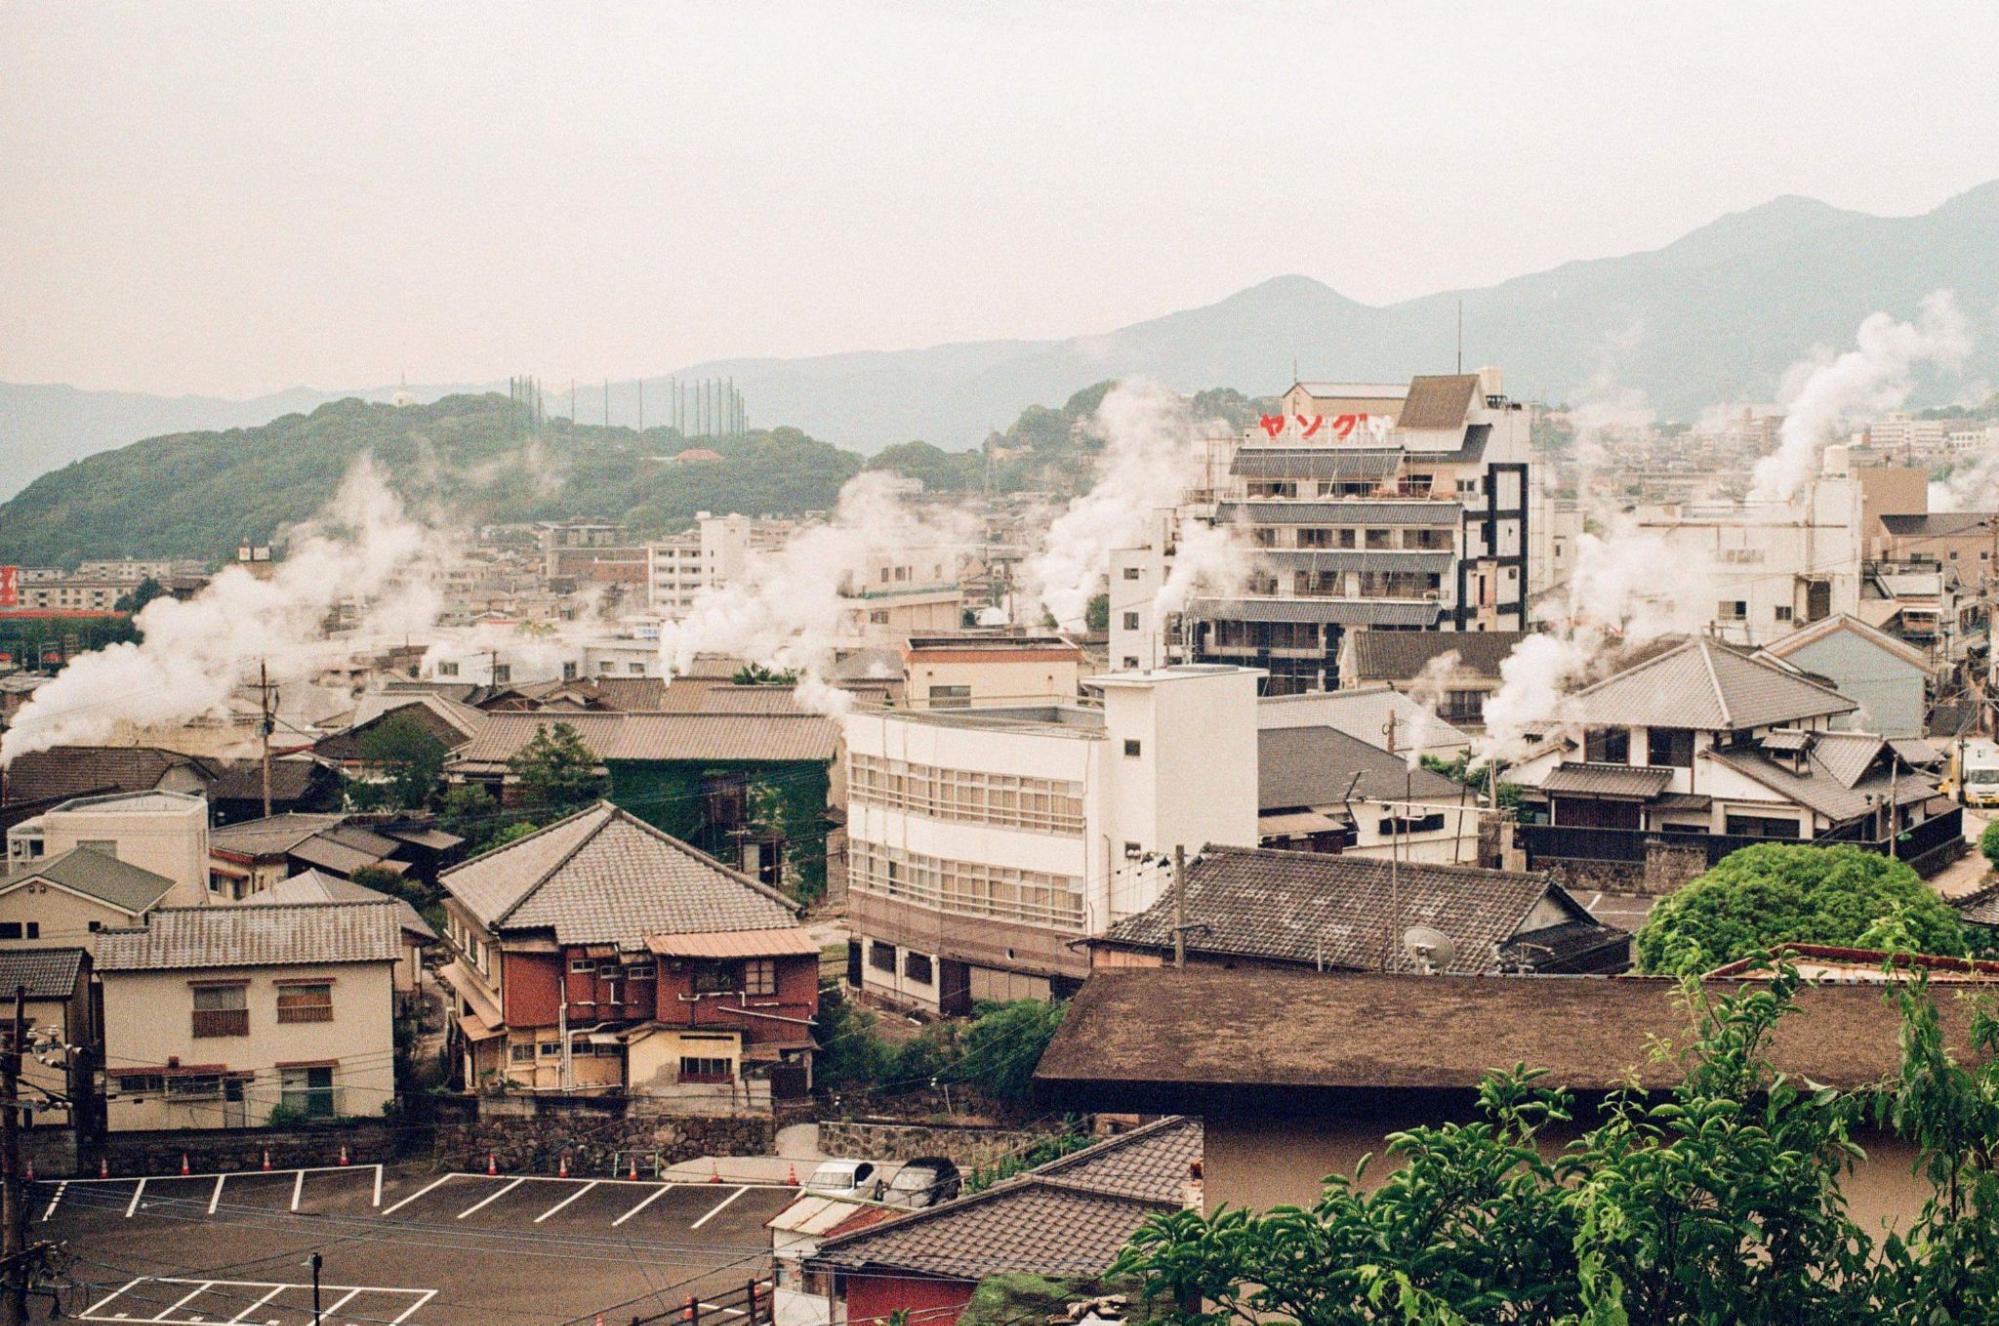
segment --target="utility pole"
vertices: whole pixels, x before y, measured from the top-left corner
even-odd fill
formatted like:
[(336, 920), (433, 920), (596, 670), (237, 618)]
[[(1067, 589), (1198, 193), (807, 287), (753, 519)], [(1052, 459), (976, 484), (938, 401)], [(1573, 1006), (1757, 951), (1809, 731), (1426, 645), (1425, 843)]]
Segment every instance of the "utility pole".
[(262, 815), (268, 819), (272, 814), (271, 769), (271, 737), (274, 731), (273, 694), (275, 689), (268, 679), (267, 660), (260, 660), (258, 685), (260, 709), (259, 732)]
[(26, 1196), (22, 1184), (23, 1167), (20, 1142), (19, 1083), (22, 1048), (26, 1038), (25, 986), (17, 984), (10, 1037), (0, 1060), (0, 1094), (4, 1094), (4, 1118), (0, 1118), (0, 1151), (4, 1151), (4, 1182), (0, 1182), (0, 1223), (4, 1223), (5, 1295), (0, 1304), (0, 1322), (8, 1326), (26, 1326), (29, 1270), (26, 1235)]
[(1176, 968), (1184, 968), (1186, 923), (1185, 906), (1185, 844), (1176, 844), (1174, 851), (1173, 880), (1174, 902), (1174, 926), (1173, 930), (1174, 964)]
[(317, 1326), (322, 1322), (321, 1291), (320, 1279), (323, 1259), (321, 1254), (316, 1251), (311, 1254), (309, 1261), (312, 1278), (312, 1322)]

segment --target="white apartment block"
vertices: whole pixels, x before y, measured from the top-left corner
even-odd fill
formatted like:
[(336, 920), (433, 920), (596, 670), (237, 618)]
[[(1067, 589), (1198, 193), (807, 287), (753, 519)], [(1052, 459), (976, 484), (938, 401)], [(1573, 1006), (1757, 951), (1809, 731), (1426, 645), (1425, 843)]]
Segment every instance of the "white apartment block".
[(870, 551), (861, 567), (843, 577), (840, 589), (840, 606), (834, 641), (836, 648), (899, 647), (909, 637), (953, 632), (961, 628), (964, 599), (958, 573), (962, 550), (954, 547), (916, 547), (903, 549)]
[(685, 615), (703, 589), (722, 586), (743, 575), (754, 555), (780, 548), (793, 528), (792, 522), (753, 518), (738, 514), (719, 516), (698, 512), (694, 529), (646, 544), (648, 602), (652, 612), (662, 618), (677, 619)]
[(1204, 844), (1254, 844), (1258, 830), (1256, 669), (1188, 665), (1099, 675), (1084, 684), (1102, 692), (1102, 706), (1050, 705), (961, 710), (855, 712), (845, 717), (848, 799), (848, 906), (855, 945), (849, 975), (869, 992), (895, 1002), (950, 1014), (969, 1011), (974, 1001), (1064, 994), (1088, 975), (1089, 959), (1076, 942), (1152, 905), (1171, 881), (1166, 859), (1178, 845), (1195, 852)]
[(165, 789), (81, 797), (64, 802), (7, 830), (7, 873), (16, 873), (81, 847), (173, 882), (171, 891), (156, 904), (177, 907), (205, 905), (210, 899), (209, 838), (209, 807), (205, 796)]
[(1665, 564), (1707, 578), (1716, 603), (1711, 621), (1714, 634), (1731, 643), (1760, 646), (1834, 614), (1858, 614), (1862, 577), (1862, 490), (1849, 469), (1846, 447), (1827, 447), (1822, 472), (1800, 496), (1788, 502), (1721, 502), (1642, 508), (1636, 513), (1639, 530), (1661, 539), (1669, 551)]
[[(1283, 396), (1285, 412), (1213, 446), (1207, 481), (1172, 511), (1160, 512), (1143, 546), (1113, 552), (1110, 574), (1110, 660), (1115, 668), (1179, 661), (1245, 664), (1267, 671), (1272, 694), (1337, 688), (1339, 647), (1346, 632), (1361, 630), (1517, 631), (1527, 626), (1532, 597), (1558, 569), (1544, 515), (1550, 504), (1530, 478), (1528, 416), (1503, 391), (1496, 368), (1478, 373), (1415, 377), (1405, 386), (1297, 383)], [(1225, 528), (1253, 567), (1240, 585), (1207, 588), (1180, 613), (1156, 622), (1152, 604), (1190, 530), (1202, 525)]]

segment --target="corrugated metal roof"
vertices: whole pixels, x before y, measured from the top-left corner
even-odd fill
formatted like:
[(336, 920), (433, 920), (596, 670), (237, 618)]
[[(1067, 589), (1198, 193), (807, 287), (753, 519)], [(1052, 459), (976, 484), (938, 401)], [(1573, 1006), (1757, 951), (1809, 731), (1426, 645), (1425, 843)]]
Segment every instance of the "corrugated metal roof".
[(528, 745), (537, 731), (564, 722), (576, 730), (589, 750), (602, 761), (683, 761), (700, 760), (770, 762), (830, 761), (839, 738), (839, 724), (822, 716), (798, 713), (776, 714), (618, 712), (561, 714), (493, 713), (482, 731), (458, 753), (456, 763), (501, 765)]
[(1412, 378), (1404, 405), (1397, 415), (1397, 427), (1404, 430), (1443, 430), (1463, 427), (1479, 386), (1479, 377), (1475, 374), (1454, 374), (1450, 375), (1418, 375)]
[(1465, 509), (1458, 503), (1426, 500), (1371, 500), (1358, 498), (1345, 500), (1319, 500), (1253, 499), (1217, 503), (1217, 520), (1222, 523), (1241, 521), (1255, 525), (1278, 526), (1300, 525), (1418, 527), (1458, 528), (1465, 516)]
[(1228, 599), (1206, 598), (1193, 600), (1187, 612), (1196, 619), (1277, 622), (1310, 622), (1360, 626), (1433, 627), (1443, 611), (1437, 602), (1317, 599)]
[(805, 929), (794, 927), (653, 935), (646, 938), (646, 949), (660, 956), (715, 959), (752, 957), (813, 956), (820, 952), (820, 946)]
[(1230, 473), (1239, 477), (1266, 479), (1310, 479), (1378, 482), (1393, 475), (1401, 463), (1401, 449), (1368, 449), (1327, 446), (1309, 448), (1246, 446), (1238, 449), (1231, 461)]
[(1259, 730), (1258, 803), (1261, 808), (1335, 806), (1352, 786), (1354, 796), (1381, 799), (1408, 796), (1431, 801), (1459, 801), (1465, 791), (1460, 785), (1419, 765), (1410, 767), (1405, 752), (1394, 753), (1332, 726), (1297, 726)]
[(402, 956), (402, 930), (393, 901), (378, 901), (159, 909), (153, 912), (145, 929), (103, 931), (99, 933), (95, 966), (101, 972), (255, 966), (312, 965), (397, 961)]

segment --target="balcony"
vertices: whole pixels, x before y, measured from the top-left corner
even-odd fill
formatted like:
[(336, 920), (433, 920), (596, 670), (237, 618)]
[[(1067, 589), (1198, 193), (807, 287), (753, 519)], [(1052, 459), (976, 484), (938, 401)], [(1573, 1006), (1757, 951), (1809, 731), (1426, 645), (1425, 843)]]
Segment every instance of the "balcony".
[(247, 1009), (228, 1009), (224, 1010), (196, 1010), (192, 1012), (192, 1036), (196, 1039), (238, 1036), (247, 1036), (249, 1032), (249, 1018)]

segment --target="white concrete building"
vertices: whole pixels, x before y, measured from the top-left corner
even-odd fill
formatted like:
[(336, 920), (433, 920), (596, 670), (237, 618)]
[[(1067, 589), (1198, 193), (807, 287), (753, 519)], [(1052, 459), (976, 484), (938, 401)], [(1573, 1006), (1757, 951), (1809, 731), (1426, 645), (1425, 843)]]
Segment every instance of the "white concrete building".
[(7, 834), (7, 863), (10, 874), (81, 847), (172, 881), (171, 891), (154, 904), (164, 906), (200, 906), (210, 901), (208, 802), (204, 796), (164, 790), (86, 796), (70, 800), (12, 827)]
[(1863, 534), (1861, 486), (1850, 473), (1846, 447), (1827, 447), (1821, 475), (1790, 502), (1750, 503), (1721, 502), (1642, 508), (1635, 514), (1640, 531), (1659, 538), (1669, 551), (1665, 562), (1686, 577), (1705, 575), (1716, 603), (1711, 621), (1716, 635), (1732, 643), (1760, 646), (1789, 634), (1799, 627), (1841, 613), (1857, 616), (1861, 597)]
[(1173, 847), (1255, 843), (1258, 817), (1256, 692), (1263, 675), (1252, 668), (1190, 665), (1101, 675), (1086, 682), (1104, 696), (1101, 709), (1064, 705), (918, 712), (859, 711), (844, 718), (848, 758), (848, 902), (855, 947), (850, 953), (850, 978), (883, 998), (946, 1013), (965, 1013), (976, 1000), (1050, 996), (1070, 990), (1089, 973), (1089, 957), (1075, 942), (1151, 905), (1168, 884)]
[(648, 601), (652, 611), (664, 619), (677, 619), (685, 615), (703, 589), (725, 585), (742, 575), (755, 555), (780, 548), (793, 529), (793, 522), (754, 518), (735, 513), (722, 516), (699, 512), (693, 529), (646, 544)]
[[(1525, 629), (1532, 597), (1558, 566), (1551, 547), (1534, 554), (1549, 503), (1530, 478), (1528, 415), (1502, 391), (1498, 369), (1478, 373), (1413, 377), (1407, 387), (1299, 383), (1285, 394), (1286, 413), (1212, 445), (1208, 475), (1177, 509), (1159, 512), (1142, 546), (1113, 551), (1110, 573), (1110, 652), (1113, 667), (1141, 667), (1176, 661), (1248, 664), (1268, 671), (1270, 693), (1336, 689), (1343, 635), (1362, 629), (1482, 631)], [(1208, 586), (1180, 612), (1155, 622), (1154, 601), (1185, 542), (1202, 526), (1226, 529), (1251, 569), (1237, 585)]]
[(908, 637), (956, 631), (961, 627), (964, 601), (957, 571), (963, 550), (948, 546), (871, 550), (858, 570), (844, 576), (840, 588), (841, 601), (834, 645), (838, 650), (883, 646), (899, 647)]

